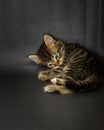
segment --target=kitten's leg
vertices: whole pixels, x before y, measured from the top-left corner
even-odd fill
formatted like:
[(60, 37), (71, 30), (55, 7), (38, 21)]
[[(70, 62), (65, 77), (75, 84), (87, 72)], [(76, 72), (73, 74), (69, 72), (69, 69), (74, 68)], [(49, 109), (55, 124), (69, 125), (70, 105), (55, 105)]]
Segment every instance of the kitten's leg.
[(55, 77), (59, 77), (60, 75), (61, 74), (56, 71), (50, 70), (44, 70), (46, 71), (41, 71), (38, 76), (39, 79), (43, 81), (48, 80), (49, 80)]
[(61, 94), (73, 94), (75, 92), (71, 90), (66, 88), (65, 86), (61, 85), (56, 85), (50, 84), (52, 85), (48, 85), (44, 87), (44, 91), (47, 92), (51, 93), (54, 92), (59, 92)]
[(57, 85), (67, 86), (69, 89), (73, 88), (73, 92), (75, 89), (75, 91), (80, 92), (84, 92), (88, 91), (93, 90), (96, 88), (97, 88), (97, 84), (98, 80), (96, 76), (91, 75), (92, 76), (88, 76), (86, 79), (82, 80), (77, 80), (77, 81), (71, 77), (69, 77), (69, 80), (59, 78), (55, 78), (51, 79), (51, 81), (54, 85), (58, 84)]

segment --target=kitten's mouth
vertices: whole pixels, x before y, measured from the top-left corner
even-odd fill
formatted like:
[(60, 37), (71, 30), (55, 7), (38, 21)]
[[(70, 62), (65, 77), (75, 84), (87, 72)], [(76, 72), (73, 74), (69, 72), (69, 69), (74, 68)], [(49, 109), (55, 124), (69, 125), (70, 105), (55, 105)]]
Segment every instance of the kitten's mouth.
[(55, 66), (52, 68), (56, 69), (60, 68), (60, 66)]
[(61, 66), (60, 62), (56, 62), (58, 63), (54, 64), (53, 68), (56, 69), (60, 68)]

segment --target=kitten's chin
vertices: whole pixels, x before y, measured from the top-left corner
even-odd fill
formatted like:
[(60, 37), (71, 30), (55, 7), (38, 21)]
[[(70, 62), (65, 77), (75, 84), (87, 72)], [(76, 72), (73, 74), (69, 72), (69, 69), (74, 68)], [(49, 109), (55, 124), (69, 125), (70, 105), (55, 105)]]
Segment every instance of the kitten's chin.
[(60, 67), (61, 66), (57, 66), (53, 67), (53, 69), (59, 69)]

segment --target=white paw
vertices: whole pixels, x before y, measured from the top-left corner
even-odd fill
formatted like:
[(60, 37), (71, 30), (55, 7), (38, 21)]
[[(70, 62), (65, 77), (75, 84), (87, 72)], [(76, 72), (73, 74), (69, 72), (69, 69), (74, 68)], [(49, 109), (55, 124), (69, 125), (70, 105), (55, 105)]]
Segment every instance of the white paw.
[(51, 82), (54, 84), (58, 83), (57, 82), (57, 78), (53, 78), (52, 80), (51, 78)]
[(44, 92), (49, 92), (50, 93), (55, 91), (56, 90), (54, 86), (53, 85), (49, 85), (45, 87), (44, 88)]

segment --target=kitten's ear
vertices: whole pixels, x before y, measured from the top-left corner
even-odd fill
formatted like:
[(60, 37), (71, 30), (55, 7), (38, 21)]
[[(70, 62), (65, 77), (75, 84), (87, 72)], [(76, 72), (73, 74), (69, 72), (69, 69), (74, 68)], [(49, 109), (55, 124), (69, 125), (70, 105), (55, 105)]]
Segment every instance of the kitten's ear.
[(55, 44), (55, 40), (52, 36), (45, 34), (43, 38), (44, 38), (45, 45), (48, 47), (53, 47)]
[(33, 55), (29, 55), (28, 58), (32, 60), (38, 64), (41, 64), (42, 62), (41, 58), (37, 55), (35, 54)]

